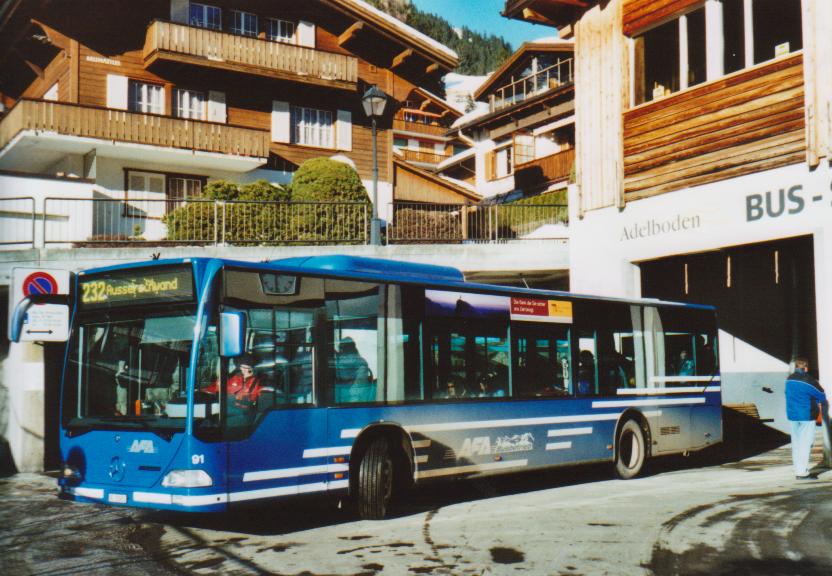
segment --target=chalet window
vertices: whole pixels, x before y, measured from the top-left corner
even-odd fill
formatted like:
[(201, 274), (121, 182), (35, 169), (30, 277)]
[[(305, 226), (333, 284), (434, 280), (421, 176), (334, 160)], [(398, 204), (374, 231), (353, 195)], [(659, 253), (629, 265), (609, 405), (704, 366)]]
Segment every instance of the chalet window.
[(272, 18), (266, 18), (266, 36), (268, 40), (293, 43), (295, 40), (295, 30), (296, 26), (294, 22)]
[(293, 106), (291, 110), (291, 120), (293, 143), (310, 146), (329, 148), (333, 148), (333, 135), (334, 129), (332, 112), (330, 111), (298, 106)]
[(753, 0), (752, 16), (753, 20), (754, 50), (754, 63), (759, 63), (802, 49), (802, 28), (801, 5), (800, 0)]
[(206, 100), (204, 92), (178, 89), (175, 92), (175, 113), (177, 117), (201, 120), (206, 120)]
[(164, 195), (166, 182), (165, 174), (160, 173), (129, 170), (126, 173), (126, 187), (125, 196), (126, 204), (124, 210), (125, 216), (136, 217), (161, 218), (165, 211)]
[(394, 146), (398, 148), (402, 148), (407, 147), (408, 143), (408, 140), (404, 138), (396, 137), (394, 139)]
[(707, 0), (698, 8), (649, 30), (634, 39), (635, 85), (634, 104), (647, 102), (765, 61), (802, 49), (801, 0)]
[(167, 199), (166, 208), (168, 212), (178, 207), (184, 201), (191, 199), (200, 197), (204, 183), (204, 178), (183, 176), (167, 176)]
[(128, 108), (130, 111), (156, 114), (164, 114), (164, 103), (165, 99), (163, 86), (131, 80), (129, 82), (129, 93)]
[(486, 176), (487, 180), (494, 180), (508, 176), (513, 173), (513, 158), (514, 156), (513, 143), (509, 142), (496, 149), (489, 152), (485, 155), (486, 169)]
[(232, 17), (231, 32), (237, 34), (256, 37), (258, 34), (258, 18), (255, 14), (243, 11), (233, 10), (232, 13)]
[(189, 22), (191, 26), (220, 30), (222, 28), (221, 21), (221, 8), (214, 6), (192, 2), (189, 4)]

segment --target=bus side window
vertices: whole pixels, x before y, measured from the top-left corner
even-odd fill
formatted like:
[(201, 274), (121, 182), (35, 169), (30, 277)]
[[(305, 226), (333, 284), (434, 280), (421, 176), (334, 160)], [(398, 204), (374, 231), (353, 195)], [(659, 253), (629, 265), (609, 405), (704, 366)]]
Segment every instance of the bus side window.
[(327, 335), (326, 339), (328, 400), (335, 404), (381, 402), (385, 400), (382, 354), (379, 350), (380, 334), (384, 334), (384, 315), (386, 288), (378, 284), (330, 279), (325, 281)]
[(512, 327), (514, 344), (513, 353), (514, 360), (513, 379), (516, 397), (549, 397), (566, 396), (570, 394), (570, 356), (569, 333), (568, 327), (531, 324), (516, 322)]
[(640, 324), (640, 310), (629, 305), (609, 302), (582, 303), (578, 304), (580, 328), (578, 334), (578, 378), (577, 395), (617, 396), (618, 390), (637, 387), (637, 367), (642, 345), (641, 335), (633, 330), (634, 316)]

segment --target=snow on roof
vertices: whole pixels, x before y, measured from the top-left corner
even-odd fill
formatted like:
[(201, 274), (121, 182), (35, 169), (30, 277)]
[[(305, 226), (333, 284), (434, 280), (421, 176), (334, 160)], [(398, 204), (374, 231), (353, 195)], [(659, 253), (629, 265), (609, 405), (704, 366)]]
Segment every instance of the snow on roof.
[(534, 44), (547, 44), (556, 46), (561, 45), (565, 47), (570, 47), (574, 46), (574, 41), (570, 40), (563, 40), (556, 36), (547, 36), (532, 40), (527, 43)]
[(442, 174), (437, 174), (440, 178), (449, 182), (478, 196), (480, 196), (476, 191), (475, 186), (468, 182), (467, 182), (449, 177)]
[(406, 34), (419, 39), (439, 51), (454, 59), (458, 59), (457, 53), (441, 43), (406, 24), (400, 20), (373, 6), (362, 0), (342, 0), (342, 2), (355, 4), (379, 17), (394, 27)]
[(456, 120), (451, 127), (456, 128), (464, 125), (477, 118), (489, 113), (490, 107), (488, 103), (479, 101), (474, 102), (475, 107), (472, 111), (465, 114)]

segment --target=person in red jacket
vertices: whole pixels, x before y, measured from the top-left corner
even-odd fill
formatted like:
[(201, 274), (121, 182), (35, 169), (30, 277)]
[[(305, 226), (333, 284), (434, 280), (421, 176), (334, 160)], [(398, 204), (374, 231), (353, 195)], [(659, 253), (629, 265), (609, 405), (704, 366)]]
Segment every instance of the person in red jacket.
[[(244, 354), (236, 359), (237, 369), (231, 374), (227, 380), (226, 388), (230, 404), (240, 408), (248, 408), (255, 405), (262, 389), (262, 384), (259, 376), (255, 375), (253, 369), (256, 362), (254, 357), (250, 354)], [(216, 395), (219, 391), (219, 379), (201, 391)]]

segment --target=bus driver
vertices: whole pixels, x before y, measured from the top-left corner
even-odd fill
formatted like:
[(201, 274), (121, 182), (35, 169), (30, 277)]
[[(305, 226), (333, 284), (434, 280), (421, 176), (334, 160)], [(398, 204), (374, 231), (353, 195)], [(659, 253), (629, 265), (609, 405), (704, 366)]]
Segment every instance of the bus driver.
[[(226, 388), (229, 400), (233, 399), (233, 405), (241, 409), (246, 409), (256, 404), (262, 388), (260, 377), (255, 375), (253, 369), (256, 362), (254, 356), (250, 354), (243, 354), (236, 360), (237, 368), (228, 378)], [(201, 391), (216, 395), (219, 391), (219, 379)]]

